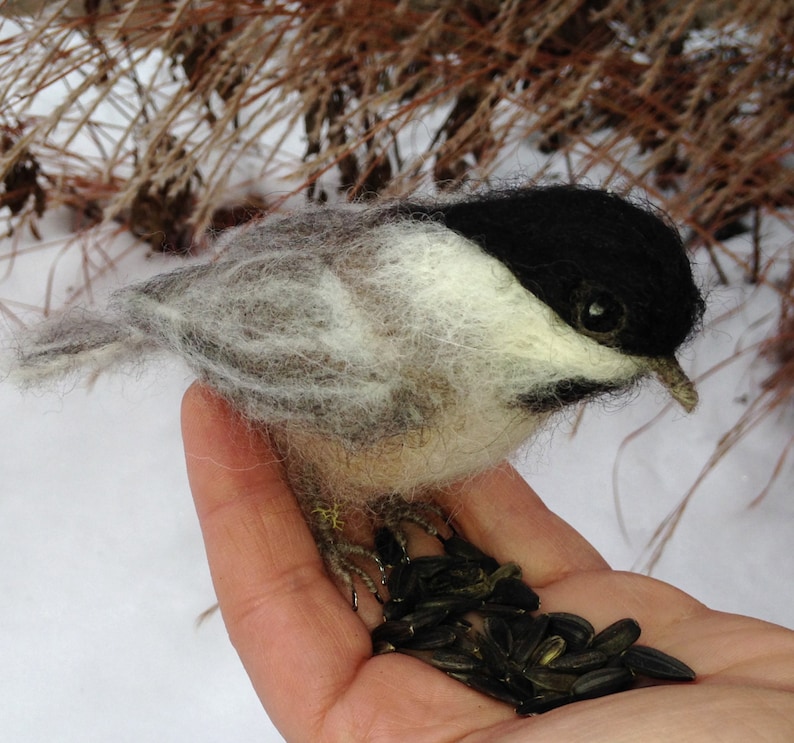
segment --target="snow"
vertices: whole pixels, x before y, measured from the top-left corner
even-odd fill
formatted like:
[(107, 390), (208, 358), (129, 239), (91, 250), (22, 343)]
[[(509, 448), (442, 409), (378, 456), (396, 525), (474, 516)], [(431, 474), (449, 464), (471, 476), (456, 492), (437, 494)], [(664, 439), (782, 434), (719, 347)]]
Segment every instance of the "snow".
[[(253, 692), (217, 613), (197, 628), (195, 619), (215, 601), (185, 473), (179, 426), (179, 402), (191, 379), (178, 363), (160, 363), (145, 372), (101, 376), (90, 389), (83, 387), (48, 393), (21, 393), (7, 384), (0, 384), (0, 470), (3, 480), (0, 507), (0, 653), (5, 668), (0, 676), (0, 729), (4, 740), (35, 741), (280, 740)], [(34, 304), (42, 286), (40, 271), (58, 250), (55, 244), (39, 253), (22, 255), (2, 287), (2, 295)], [(168, 259), (145, 260), (141, 247), (106, 280), (108, 286), (169, 267)], [(69, 279), (79, 276), (81, 266), (58, 265), (67, 296)], [(71, 263), (80, 263), (77, 250), (72, 250)]]

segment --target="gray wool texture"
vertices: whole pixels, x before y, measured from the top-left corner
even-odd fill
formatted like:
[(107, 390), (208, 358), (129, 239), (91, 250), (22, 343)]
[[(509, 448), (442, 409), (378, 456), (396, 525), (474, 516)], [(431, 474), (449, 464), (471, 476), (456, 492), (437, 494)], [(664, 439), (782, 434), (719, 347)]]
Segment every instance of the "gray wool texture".
[(547, 417), (518, 407), (516, 400), (530, 392), (540, 395), (573, 375), (617, 388), (655, 371), (646, 360), (604, 347), (574, 331), (520, 284), (504, 264), (468, 240), (432, 220), (406, 218), (388, 205), (304, 209), (288, 216), (270, 217), (224, 233), (213, 262), (180, 268), (114, 292), (105, 312), (74, 309), (20, 337), (15, 380), (24, 386), (87, 370), (98, 371), (164, 350), (182, 357), (199, 379), (221, 394), (254, 425), (267, 427), (291, 462), (297, 481), (309, 481), (329, 499), (365, 503), (388, 493), (407, 497), (486, 468), (512, 453)]

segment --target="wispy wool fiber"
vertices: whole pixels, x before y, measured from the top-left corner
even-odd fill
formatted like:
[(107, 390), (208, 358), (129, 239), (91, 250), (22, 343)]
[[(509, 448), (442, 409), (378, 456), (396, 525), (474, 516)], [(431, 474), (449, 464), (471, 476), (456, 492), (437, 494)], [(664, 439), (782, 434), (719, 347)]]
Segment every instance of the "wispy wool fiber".
[(215, 389), (255, 425), (266, 426), (287, 455), (332, 500), (365, 502), (389, 493), (408, 496), (489, 467), (513, 451), (556, 409), (585, 397), (630, 386), (643, 375), (656, 374), (686, 408), (694, 405), (694, 391), (672, 357), (700, 317), (702, 303), (677, 233), (657, 216), (614, 195), (592, 189), (562, 186), (493, 193), (463, 201), (385, 203), (372, 206), (317, 207), (268, 218), (224, 234), (215, 260), (205, 265), (186, 266), (116, 292), (104, 313), (73, 310), (34, 329), (20, 340), (16, 379), (23, 384), (39, 384), (52, 377), (137, 360), (150, 352), (167, 351), (181, 356), (201, 380)]

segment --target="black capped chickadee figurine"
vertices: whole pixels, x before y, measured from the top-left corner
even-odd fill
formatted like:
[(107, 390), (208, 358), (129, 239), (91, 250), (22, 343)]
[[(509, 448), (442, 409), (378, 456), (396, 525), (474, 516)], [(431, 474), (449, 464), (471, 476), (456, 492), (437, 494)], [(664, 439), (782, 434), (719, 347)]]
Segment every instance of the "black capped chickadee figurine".
[(310, 208), (285, 216), (272, 216), (224, 233), (214, 262), (183, 267), (115, 292), (104, 314), (75, 309), (44, 323), (20, 341), (16, 379), (28, 386), (84, 369), (98, 370), (157, 351), (176, 352), (204, 383), (215, 389), (254, 424), (265, 426), (286, 458), (293, 483), (327, 564), (352, 587), (351, 573), (362, 575), (348, 556), (362, 550), (346, 543), (328, 514), (387, 502), (398, 516), (406, 513), (405, 501), (427, 499), (434, 489), (487, 468), (507, 457), (555, 411), (586, 398), (625, 389), (644, 376), (656, 376), (687, 412), (695, 406), (698, 396), (673, 355), (701, 318), (703, 303), (678, 233), (661, 217), (610, 192), (574, 186), (550, 186), (484, 193), (459, 200), (415, 201)]

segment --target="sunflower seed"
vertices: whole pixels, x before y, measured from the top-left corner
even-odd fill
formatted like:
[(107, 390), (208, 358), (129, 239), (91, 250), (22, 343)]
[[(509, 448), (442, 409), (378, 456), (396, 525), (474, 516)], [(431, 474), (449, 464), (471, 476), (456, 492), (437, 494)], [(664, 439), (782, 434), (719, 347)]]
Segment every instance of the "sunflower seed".
[(423, 581), (423, 589), (428, 596), (452, 596), (474, 598), (481, 600), (487, 599), (491, 591), (491, 585), (487, 574), (476, 564), (463, 562), (457, 564), (435, 574)]
[(460, 616), (472, 610), (482, 607), (482, 601), (478, 599), (464, 596), (441, 596), (443, 597), (425, 599), (415, 605), (415, 611), (430, 611), (435, 609), (444, 610), (451, 616)]
[(494, 571), (490, 574), (491, 586), (495, 586), (500, 581), (512, 579), (521, 579), (522, 571), (518, 564), (513, 562), (509, 562), (501, 565)]
[(456, 642), (458, 638), (457, 634), (453, 628), (441, 626), (439, 627), (432, 627), (416, 632), (412, 639), (403, 644), (403, 647), (414, 649), (429, 649), (446, 648), (452, 646)]
[(603, 696), (623, 690), (632, 682), (633, 676), (627, 668), (603, 668), (591, 671), (577, 678), (570, 691), (578, 699), (588, 699)]
[(535, 667), (524, 670), (523, 676), (530, 681), (536, 689), (542, 689), (566, 693), (570, 692), (575, 684), (581, 677), (577, 674), (552, 671), (542, 667)]
[(400, 621), (404, 623), (408, 623), (414, 631), (421, 629), (438, 625), (443, 620), (448, 616), (449, 612), (444, 606), (429, 606), (426, 604), (418, 604), (413, 611), (403, 616)]
[(526, 610), (522, 608), (505, 604), (486, 601), (479, 606), (479, 613), (483, 616), (497, 616), (507, 620), (516, 618), (525, 614)]
[(398, 647), (414, 637), (414, 629), (410, 623), (402, 620), (391, 620), (383, 623), (374, 628), (371, 634), (373, 645), (377, 643), (388, 643)]
[(508, 671), (501, 680), (506, 684), (511, 691), (524, 700), (534, 697), (539, 691), (527, 677), (523, 673), (508, 669)]
[(694, 671), (681, 661), (656, 649), (644, 646), (634, 645), (624, 652), (621, 657), (622, 663), (635, 674), (657, 679), (676, 681), (691, 681), (695, 679), (696, 675)]
[(504, 652), (506, 656), (510, 655), (512, 651), (513, 641), (512, 634), (509, 626), (505, 620), (498, 616), (486, 616), (483, 623), (484, 634), (488, 638)]
[(573, 698), (568, 694), (553, 692), (548, 691), (524, 700), (516, 709), (517, 714), (523, 716), (541, 714), (571, 702)]
[(440, 649), (433, 652), (428, 662), (435, 667), (446, 672), (472, 672), (477, 671), (482, 672), (487, 669), (482, 660), (476, 656), (450, 649)]
[(637, 621), (628, 618), (617, 621), (597, 634), (585, 618), (566, 612), (533, 615), (541, 603), (536, 593), (520, 580), (521, 568), (514, 563), (500, 564), (457, 535), (444, 541), (446, 554), (412, 559), (400, 549), (399, 540), (381, 534), (376, 541), (383, 563), (396, 559), (386, 582), (391, 598), (383, 607), (384, 622), (372, 631), (373, 654), (400, 652), (429, 664), (474, 689), (513, 706), (520, 715), (537, 714), (571, 702), (618, 692), (632, 686), (635, 675), (674, 681), (690, 681), (696, 675), (687, 665), (656, 649), (634, 645), (641, 632)]
[(405, 545), (397, 537), (394, 532), (386, 527), (382, 527), (376, 531), (374, 539), (375, 550), (384, 566), (392, 567), (404, 562), (408, 562), (408, 556)]
[(530, 657), (527, 665), (532, 666), (537, 665), (544, 666), (556, 658), (562, 655), (566, 650), (566, 640), (558, 635), (550, 635), (540, 643)]
[(429, 579), (463, 563), (448, 555), (432, 555), (413, 558), (410, 563), (417, 572), (418, 577), (425, 580)]
[(397, 646), (385, 640), (374, 640), (373, 643), (373, 656), (375, 656), (394, 652), (398, 649)]
[(489, 601), (495, 603), (499, 603), (522, 608), (527, 611), (536, 611), (540, 605), (540, 600), (538, 596), (531, 588), (518, 578), (510, 577), (506, 577), (495, 582)]
[(567, 653), (556, 658), (547, 664), (547, 668), (550, 670), (571, 672), (582, 674), (602, 667), (606, 665), (609, 659), (607, 655), (599, 650), (589, 649), (572, 653)]
[(592, 648), (597, 649), (609, 656), (619, 654), (635, 643), (641, 633), (640, 625), (635, 620), (628, 617), (615, 622), (604, 629), (595, 636), (591, 644)]
[(415, 598), (418, 587), (419, 574), (413, 562), (403, 562), (394, 566), (387, 580), (387, 588), (389, 593), (391, 603), (410, 601), (414, 596)]
[(581, 650), (589, 646), (595, 635), (594, 627), (585, 619), (575, 614), (563, 612), (549, 613), (550, 619), (549, 631), (564, 638), (569, 650)]
[(531, 657), (539, 645), (547, 637), (549, 618), (548, 614), (541, 614), (534, 618), (530, 618), (531, 623), (527, 627), (527, 622), (519, 620), (513, 625), (514, 640), (512, 658), (516, 664), (522, 668), (528, 664)]

